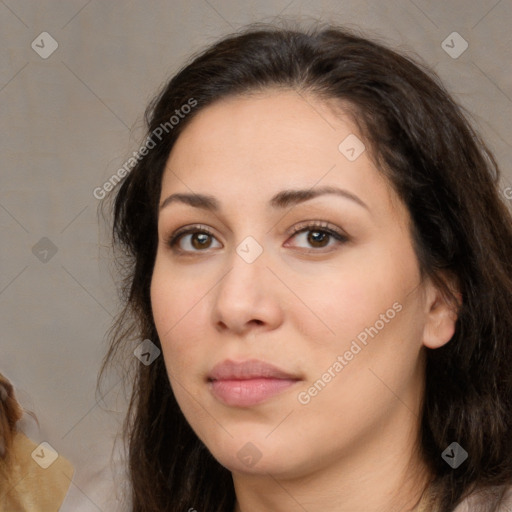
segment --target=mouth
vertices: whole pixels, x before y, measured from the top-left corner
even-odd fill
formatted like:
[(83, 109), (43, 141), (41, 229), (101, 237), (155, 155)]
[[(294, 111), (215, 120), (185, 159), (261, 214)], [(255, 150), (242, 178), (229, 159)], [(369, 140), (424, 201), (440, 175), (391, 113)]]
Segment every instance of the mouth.
[(250, 360), (238, 363), (227, 359), (214, 367), (208, 376), (207, 381), (210, 390), (214, 397), (225, 405), (240, 407), (249, 407), (263, 402), (293, 386), (302, 379), (297, 376), (282, 370), (270, 364), (257, 360)]

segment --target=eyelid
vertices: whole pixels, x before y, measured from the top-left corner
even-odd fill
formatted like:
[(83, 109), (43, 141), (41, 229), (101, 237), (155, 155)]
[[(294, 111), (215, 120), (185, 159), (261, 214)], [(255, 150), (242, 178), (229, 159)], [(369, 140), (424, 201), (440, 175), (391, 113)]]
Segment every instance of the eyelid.
[(326, 221), (303, 221), (293, 226), (286, 232), (287, 236), (292, 236), (296, 234), (301, 231), (314, 230), (311, 228), (317, 228), (321, 230), (331, 231), (344, 238), (349, 238), (346, 232), (335, 225), (330, 223)]
[(171, 234), (170, 238), (175, 239), (183, 234), (187, 234), (191, 232), (205, 232), (211, 236), (215, 236), (211, 229), (207, 226), (202, 224), (190, 224), (192, 225), (187, 225), (177, 229), (176, 231)]

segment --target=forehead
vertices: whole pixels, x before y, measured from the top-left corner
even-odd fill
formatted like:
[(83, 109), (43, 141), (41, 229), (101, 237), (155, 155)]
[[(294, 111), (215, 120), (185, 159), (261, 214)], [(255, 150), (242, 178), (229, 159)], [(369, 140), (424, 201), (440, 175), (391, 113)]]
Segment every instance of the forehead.
[(356, 131), (348, 119), (339, 117), (325, 103), (305, 94), (287, 90), (269, 90), (248, 95), (228, 97), (205, 108), (196, 115), (180, 136), (171, 155), (171, 162), (177, 153), (182, 157), (180, 146), (187, 145), (189, 150), (192, 146), (197, 151), (185, 155), (188, 163), (216, 160), (229, 160), (231, 154), (238, 153), (238, 157), (243, 156), (243, 162), (251, 161), (255, 163), (273, 160), (277, 157), (284, 161), (298, 159), (302, 156), (333, 158), (338, 156), (338, 145), (346, 136)]
[[(386, 201), (395, 203), (396, 198), (387, 181), (371, 160), (362, 137), (350, 117), (339, 108), (334, 109), (332, 105), (311, 95), (290, 90), (270, 90), (249, 95), (229, 97), (216, 102), (196, 114), (180, 135), (169, 157), (162, 185), (162, 194), (176, 188), (189, 192), (202, 191), (206, 188), (221, 195), (261, 193), (296, 187), (301, 188), (322, 185), (337, 185), (363, 196), (381, 194)], [(362, 154), (355, 159), (347, 158), (354, 155), (347, 152), (347, 144)]]

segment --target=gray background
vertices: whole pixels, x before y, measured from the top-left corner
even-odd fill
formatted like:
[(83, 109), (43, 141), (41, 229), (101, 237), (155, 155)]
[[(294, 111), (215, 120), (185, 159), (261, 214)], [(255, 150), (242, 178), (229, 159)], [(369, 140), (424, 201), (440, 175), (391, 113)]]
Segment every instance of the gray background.
[[(109, 461), (115, 435), (123, 415), (123, 394), (115, 376), (111, 378), (103, 404), (95, 393), (96, 375), (106, 346), (104, 337), (118, 307), (108, 241), (97, 215), (98, 202), (92, 190), (105, 183), (138, 147), (143, 135), (142, 115), (148, 100), (189, 55), (219, 37), (252, 21), (270, 21), (277, 15), (306, 20), (308, 16), (364, 29), (369, 35), (420, 58), (436, 70), (456, 99), (471, 112), (473, 121), (494, 152), (503, 170), (502, 189), (512, 184), (511, 154), (512, 42), (512, 1), (423, 1), (336, 1), (276, 0), (252, 1), (200, 0), (103, 2), (96, 0), (48, 1), (0, 0), (0, 29), (1, 181), (0, 192), (1, 260), (0, 287), (1, 351), (0, 370), (13, 381), (22, 405), (37, 414), (39, 427), (28, 417), (21, 426), (36, 442), (46, 441), (74, 464), (76, 472), (63, 510), (114, 510)], [(458, 32), (470, 45), (457, 59), (449, 55), (441, 44), (452, 32)], [(31, 46), (33, 40), (42, 47), (40, 33), (47, 32), (59, 43), (56, 51), (44, 60)], [(39, 242), (46, 236), (57, 250), (54, 255), (47, 241)], [(119, 462), (112, 470), (123, 471)]]

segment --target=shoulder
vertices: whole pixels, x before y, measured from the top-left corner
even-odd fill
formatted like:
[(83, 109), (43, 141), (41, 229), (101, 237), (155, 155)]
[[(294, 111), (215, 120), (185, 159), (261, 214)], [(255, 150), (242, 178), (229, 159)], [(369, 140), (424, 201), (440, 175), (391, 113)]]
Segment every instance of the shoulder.
[(39, 446), (21, 432), (17, 431), (14, 436), (12, 445), (11, 462), (9, 469), (9, 480), (4, 482), (4, 488), (0, 500), (0, 510), (30, 510), (35, 512), (39, 511), (58, 510), (69, 488), (74, 472), (72, 464), (62, 456), (56, 453), (45, 453), (46, 448)]
[[(471, 512), (478, 510), (494, 512), (512, 512), (512, 483), (501, 486), (496, 486), (475, 491), (465, 499), (455, 508), (453, 512)], [(494, 508), (488, 508), (492, 504), (496, 504)]]
[(506, 488), (505, 493), (505, 495), (504, 495), (502, 504), (504, 508), (505, 506), (504, 512), (511, 512), (512, 510), (512, 484), (511, 484)]

